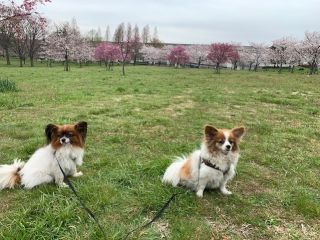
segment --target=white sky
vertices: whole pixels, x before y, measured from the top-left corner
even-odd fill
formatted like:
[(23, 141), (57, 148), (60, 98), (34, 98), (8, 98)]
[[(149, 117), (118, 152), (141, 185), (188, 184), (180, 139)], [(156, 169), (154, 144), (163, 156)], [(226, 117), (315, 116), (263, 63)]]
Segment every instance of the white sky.
[(105, 37), (105, 27), (109, 24), (112, 36), (117, 25), (122, 22), (129, 22), (133, 25), (137, 24), (141, 30), (145, 25), (149, 24), (152, 33), (155, 25), (158, 29), (158, 35), (162, 41), (173, 43), (201, 43), (224, 42), (237, 42), (245, 44), (252, 42), (270, 43), (271, 41), (288, 35), (302, 40), (305, 31), (320, 31), (320, 0), (202, 0), (104, 0), (52, 0), (52, 2), (38, 8), (38, 12), (55, 22), (69, 21), (74, 17), (83, 33), (87, 32), (91, 29), (101, 27), (102, 37)]

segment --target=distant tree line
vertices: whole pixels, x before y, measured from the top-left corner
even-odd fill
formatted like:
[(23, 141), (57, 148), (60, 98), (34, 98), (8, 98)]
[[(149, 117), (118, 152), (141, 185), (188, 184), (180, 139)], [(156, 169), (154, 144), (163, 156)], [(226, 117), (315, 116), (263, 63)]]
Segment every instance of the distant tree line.
[(77, 62), (80, 67), (91, 62), (105, 63), (106, 69), (111, 70), (114, 64), (121, 64), (123, 76), (125, 73), (125, 65), (129, 63), (136, 64), (170, 65), (177, 67), (185, 66), (196, 67), (211, 66), (218, 72), (227, 64), (234, 70), (247, 68), (251, 71), (255, 71), (262, 66), (267, 66), (275, 68), (281, 73), (284, 67), (289, 68), (293, 72), (296, 66), (308, 66), (310, 75), (317, 73), (320, 59), (320, 32), (306, 32), (303, 40), (299, 41), (289, 37), (274, 40), (271, 45), (252, 43), (248, 46), (243, 46), (239, 44), (221, 43), (214, 43), (210, 45), (180, 45), (166, 44), (159, 40), (157, 26), (151, 35), (149, 25), (144, 26), (141, 32), (136, 24), (133, 28), (131, 23), (120, 23), (115, 29), (113, 35), (108, 24), (103, 38), (101, 28), (93, 29), (82, 35), (75, 19), (61, 24), (49, 24), (48, 20), (35, 11), (37, 4), (45, 4), (50, 0), (24, 0), (20, 6), (13, 1), (0, 1), (0, 43), (7, 65), (11, 64), (10, 56), (18, 57), (20, 67), (24, 66), (26, 59), (30, 59), (30, 65), (34, 67), (34, 61), (40, 59), (50, 66), (55, 62), (62, 62), (65, 71), (70, 71), (70, 62)]

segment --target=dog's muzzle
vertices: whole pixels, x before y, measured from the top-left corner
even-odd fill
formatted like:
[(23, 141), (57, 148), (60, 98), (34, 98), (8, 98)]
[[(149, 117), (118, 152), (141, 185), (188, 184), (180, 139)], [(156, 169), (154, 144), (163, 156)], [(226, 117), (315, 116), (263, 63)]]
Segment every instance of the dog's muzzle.
[(68, 137), (62, 136), (64, 137), (60, 138), (60, 143), (62, 144), (66, 144), (70, 143), (70, 139)]

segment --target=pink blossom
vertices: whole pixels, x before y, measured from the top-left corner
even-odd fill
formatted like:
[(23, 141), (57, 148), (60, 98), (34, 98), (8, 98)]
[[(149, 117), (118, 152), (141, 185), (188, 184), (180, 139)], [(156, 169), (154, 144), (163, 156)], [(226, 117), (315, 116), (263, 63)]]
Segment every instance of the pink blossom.
[(167, 56), (167, 58), (170, 62), (172, 64), (176, 66), (178, 66), (182, 64), (185, 64), (190, 61), (189, 60), (190, 58), (184, 47), (180, 46), (177, 46), (173, 48)]

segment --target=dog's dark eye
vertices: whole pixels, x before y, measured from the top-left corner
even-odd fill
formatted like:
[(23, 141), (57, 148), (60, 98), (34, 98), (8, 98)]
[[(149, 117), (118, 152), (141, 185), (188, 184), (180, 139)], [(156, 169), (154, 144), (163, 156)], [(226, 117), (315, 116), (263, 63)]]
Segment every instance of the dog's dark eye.
[(222, 144), (224, 143), (224, 140), (219, 140), (219, 143)]
[(230, 144), (234, 144), (234, 141), (230, 141), (229, 140)]
[(69, 138), (73, 137), (73, 133), (71, 132), (67, 133), (64, 135)]

